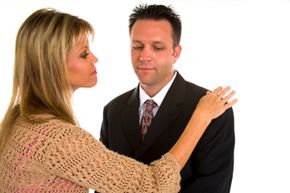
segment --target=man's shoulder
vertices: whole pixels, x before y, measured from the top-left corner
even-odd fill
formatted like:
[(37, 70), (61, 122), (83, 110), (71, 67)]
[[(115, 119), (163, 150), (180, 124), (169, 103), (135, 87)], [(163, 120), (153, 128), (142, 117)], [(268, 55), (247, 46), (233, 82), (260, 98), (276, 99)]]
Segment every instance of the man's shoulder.
[(195, 83), (185, 80), (184, 82), (186, 93), (190, 94), (191, 95), (198, 95), (203, 96), (209, 89), (206, 88)]
[(208, 89), (202, 86), (201, 86), (198, 84), (191, 82), (184, 78), (183, 77), (178, 71), (178, 73), (176, 79), (176, 83), (179, 87), (181, 83), (182, 84), (185, 85), (185, 89), (189, 91), (196, 92), (206, 92)]
[(108, 106), (113, 106), (125, 103), (127, 103), (134, 93), (135, 91), (136, 93), (137, 88), (134, 88), (121, 94), (112, 99), (107, 105)]
[[(186, 80), (185, 79), (186, 91), (190, 97), (192, 95), (197, 96), (195, 95), (199, 96), (199, 98), (203, 96), (207, 91), (209, 91), (211, 90), (204, 87), (194, 83), (190, 82)], [(224, 117), (222, 118), (232, 118), (233, 116), (233, 110), (234, 109), (230, 108), (224, 112), (220, 117), (220, 118)]]
[(186, 80), (185, 82), (187, 87), (188, 87), (198, 90), (209, 90), (204, 87), (192, 82)]

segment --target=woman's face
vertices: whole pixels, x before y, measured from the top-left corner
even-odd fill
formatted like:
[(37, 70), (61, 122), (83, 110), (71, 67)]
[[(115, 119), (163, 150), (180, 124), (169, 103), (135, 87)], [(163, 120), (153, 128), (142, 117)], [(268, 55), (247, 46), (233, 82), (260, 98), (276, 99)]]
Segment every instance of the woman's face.
[(73, 90), (76, 90), (77, 88), (84, 87), (90, 87), (94, 86), (97, 82), (97, 73), (95, 65), (94, 65), (98, 60), (91, 51), (90, 52), (88, 38), (84, 35), (81, 39), (81, 40), (76, 47), (72, 48), (69, 52), (68, 57), (68, 71), (69, 81)]

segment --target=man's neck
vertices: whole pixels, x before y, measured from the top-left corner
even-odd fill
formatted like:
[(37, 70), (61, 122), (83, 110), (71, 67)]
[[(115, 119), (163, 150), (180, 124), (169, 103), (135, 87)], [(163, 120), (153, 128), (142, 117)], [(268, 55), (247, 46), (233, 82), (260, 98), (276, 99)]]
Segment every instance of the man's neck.
[(143, 85), (141, 82), (140, 84), (145, 93), (152, 98), (153, 97), (157, 94), (174, 78), (177, 72), (175, 71), (173, 71), (172, 75), (168, 76), (167, 80), (158, 85)]

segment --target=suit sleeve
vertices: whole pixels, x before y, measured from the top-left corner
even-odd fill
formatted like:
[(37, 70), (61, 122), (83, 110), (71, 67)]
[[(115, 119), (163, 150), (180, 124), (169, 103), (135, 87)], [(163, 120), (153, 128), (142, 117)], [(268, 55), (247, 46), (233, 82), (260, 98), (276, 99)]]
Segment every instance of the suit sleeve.
[(234, 117), (232, 108), (231, 108), (218, 118), (212, 121), (200, 141), (198, 145), (195, 153), (191, 160), (192, 167), (196, 175), (194, 179), (183, 188), (181, 192), (184, 193), (194, 192), (195, 193), (229, 193), (233, 174), (234, 152), (235, 137), (234, 134)]
[(100, 140), (107, 148), (109, 144), (108, 133), (108, 120), (107, 113), (108, 105), (106, 105), (103, 110), (103, 119), (100, 132)]

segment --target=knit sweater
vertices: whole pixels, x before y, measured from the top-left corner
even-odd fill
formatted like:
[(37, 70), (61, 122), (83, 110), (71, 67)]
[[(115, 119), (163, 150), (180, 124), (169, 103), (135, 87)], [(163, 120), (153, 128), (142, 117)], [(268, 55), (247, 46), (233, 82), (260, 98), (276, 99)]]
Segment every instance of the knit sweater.
[(27, 120), (23, 118), (18, 118), (13, 126), (12, 132), (5, 147), (4, 151), (0, 159), (0, 193), (30, 193), (35, 192), (48, 193), (83, 193), (88, 192), (88, 189), (93, 189), (103, 193), (151, 193), (160, 192), (165, 193), (178, 192), (180, 179), (180, 169), (178, 163), (170, 153), (166, 154), (159, 159), (148, 166), (128, 157), (113, 152), (105, 148), (105, 146), (86, 131), (72, 124), (57, 119), (50, 115), (33, 115)]

